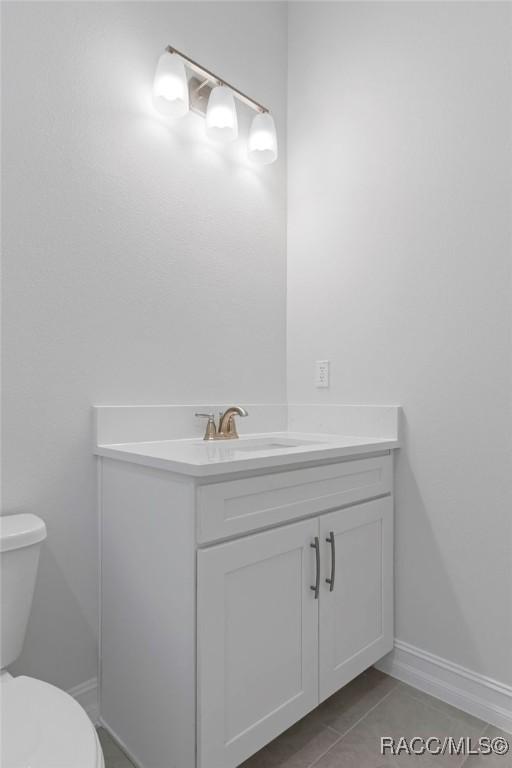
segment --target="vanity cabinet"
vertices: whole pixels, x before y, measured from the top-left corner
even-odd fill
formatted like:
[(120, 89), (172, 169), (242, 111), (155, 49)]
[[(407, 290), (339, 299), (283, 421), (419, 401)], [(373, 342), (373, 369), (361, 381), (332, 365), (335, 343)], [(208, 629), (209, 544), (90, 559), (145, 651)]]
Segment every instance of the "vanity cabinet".
[(108, 458), (101, 463), (102, 571), (101, 720), (142, 768), (234, 768), (393, 648), (393, 517), (391, 453), (385, 453), (281, 471), (229, 475), (224, 479), (199, 479)]
[(198, 731), (199, 767), (234, 766), (279, 734), (387, 652), (392, 641), (392, 504), (388, 497), (198, 551), (197, 561), (198, 617)]

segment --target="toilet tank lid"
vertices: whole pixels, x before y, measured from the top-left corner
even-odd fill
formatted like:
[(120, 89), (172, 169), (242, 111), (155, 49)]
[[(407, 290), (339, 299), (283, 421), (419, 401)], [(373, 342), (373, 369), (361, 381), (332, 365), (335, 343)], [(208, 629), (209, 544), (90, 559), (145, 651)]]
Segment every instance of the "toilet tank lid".
[(35, 515), (28, 513), (20, 513), (22, 514), (4, 515), (0, 516), (0, 552), (3, 552), (28, 546), (40, 542), (46, 538), (46, 527), (44, 521)]

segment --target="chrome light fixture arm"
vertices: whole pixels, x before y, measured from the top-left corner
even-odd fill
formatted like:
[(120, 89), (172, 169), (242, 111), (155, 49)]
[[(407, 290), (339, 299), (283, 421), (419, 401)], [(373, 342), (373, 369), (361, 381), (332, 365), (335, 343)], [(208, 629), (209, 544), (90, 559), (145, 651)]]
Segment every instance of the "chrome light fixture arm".
[(169, 53), (178, 55), (194, 73), (200, 76), (204, 80), (197, 86), (196, 90), (200, 90), (207, 85), (213, 86), (222, 85), (228, 87), (240, 101), (255, 111), (261, 113), (268, 113), (269, 109), (250, 97), (245, 93), (195, 61), (182, 52), (170, 45), (168, 45), (165, 50)]

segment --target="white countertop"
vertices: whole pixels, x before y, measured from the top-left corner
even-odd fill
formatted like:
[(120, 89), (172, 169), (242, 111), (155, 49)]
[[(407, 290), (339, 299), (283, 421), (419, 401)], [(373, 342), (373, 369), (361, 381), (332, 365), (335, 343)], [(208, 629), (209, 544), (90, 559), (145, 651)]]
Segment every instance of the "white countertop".
[(319, 462), (367, 454), (400, 447), (397, 439), (296, 432), (268, 432), (242, 436), (238, 439), (225, 441), (206, 441), (196, 438), (98, 445), (94, 450), (97, 455), (197, 477), (209, 477), (230, 473), (283, 467), (292, 468), (296, 464)]

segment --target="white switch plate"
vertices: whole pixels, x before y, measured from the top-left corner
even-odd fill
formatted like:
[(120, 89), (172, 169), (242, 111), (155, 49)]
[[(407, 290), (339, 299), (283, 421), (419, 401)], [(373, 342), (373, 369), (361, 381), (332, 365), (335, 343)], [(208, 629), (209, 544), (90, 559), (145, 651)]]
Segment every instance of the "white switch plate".
[(322, 360), (320, 361), (316, 361), (315, 366), (315, 386), (318, 388), (325, 388), (329, 387), (329, 360)]

